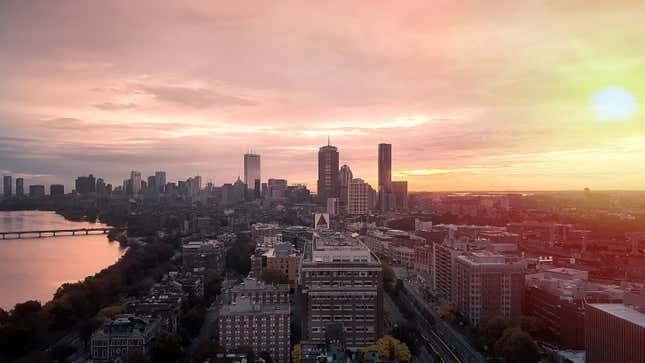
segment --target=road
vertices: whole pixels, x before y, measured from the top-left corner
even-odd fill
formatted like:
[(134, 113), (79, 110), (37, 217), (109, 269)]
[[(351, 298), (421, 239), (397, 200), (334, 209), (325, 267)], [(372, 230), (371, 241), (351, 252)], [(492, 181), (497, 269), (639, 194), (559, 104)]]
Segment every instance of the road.
[[(394, 268), (395, 274), (402, 280), (406, 295), (417, 302), (413, 305), (413, 310), (417, 316), (418, 321), (426, 322), (428, 327), (426, 337), (428, 342), (435, 342), (432, 347), (444, 354), (439, 354), (442, 358), (446, 357), (445, 353), (450, 353), (447, 361), (470, 363), (485, 363), (486, 359), (458, 332), (447, 323), (441, 319), (434, 307), (421, 297), (414, 287), (407, 284), (405, 270)], [(417, 305), (424, 307), (431, 314), (434, 319), (434, 326), (431, 327), (421, 312), (417, 309)]]

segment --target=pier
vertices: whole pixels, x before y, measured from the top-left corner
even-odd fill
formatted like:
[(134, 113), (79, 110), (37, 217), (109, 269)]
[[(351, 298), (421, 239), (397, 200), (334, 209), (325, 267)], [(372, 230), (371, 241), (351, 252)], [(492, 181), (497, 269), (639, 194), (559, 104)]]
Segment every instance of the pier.
[(100, 227), (98, 228), (87, 228), (65, 229), (43, 230), (10, 231), (6, 232), (0, 232), (1, 240), (10, 239), (39, 238), (61, 236), (75, 236), (79, 235), (102, 234), (108, 234), (115, 227)]

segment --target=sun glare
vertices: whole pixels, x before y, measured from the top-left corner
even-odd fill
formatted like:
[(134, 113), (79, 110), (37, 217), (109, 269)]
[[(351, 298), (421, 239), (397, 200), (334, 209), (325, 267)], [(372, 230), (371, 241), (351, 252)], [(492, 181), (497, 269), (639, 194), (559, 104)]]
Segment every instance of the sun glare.
[(597, 119), (605, 121), (620, 121), (628, 119), (633, 116), (637, 106), (637, 100), (630, 92), (623, 88), (613, 86), (601, 89), (595, 92), (590, 99), (590, 105)]

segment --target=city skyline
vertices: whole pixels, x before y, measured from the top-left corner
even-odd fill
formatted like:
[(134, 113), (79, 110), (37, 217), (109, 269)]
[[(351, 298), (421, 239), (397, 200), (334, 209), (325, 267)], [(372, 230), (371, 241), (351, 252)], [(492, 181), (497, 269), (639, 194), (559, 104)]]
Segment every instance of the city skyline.
[(133, 8), (128, 2), (81, 4), (61, 2), (55, 7), (29, 2), (3, 2), (0, 9), (3, 79), (0, 106), (0, 173), (18, 175), (39, 184), (66, 183), (70, 177), (98, 170), (111, 181), (133, 169), (149, 172), (161, 167), (171, 175), (202, 175), (220, 185), (243, 171), (238, 157), (251, 147), (264, 156), (267, 177), (281, 177), (316, 187), (315, 151), (328, 135), (343, 153), (340, 160), (373, 185), (378, 172), (373, 165), (374, 145), (381, 141), (396, 145), (393, 180), (408, 179), (410, 190), (488, 190), (643, 189), (640, 177), (645, 171), (639, 157), (645, 154), (643, 111), (638, 102), (645, 97), (645, 89), (637, 76), (643, 73), (645, 50), (637, 45), (643, 34), (638, 18), (645, 5), (625, 0), (609, 4), (557, 1), (494, 4), (412, 3), (405, 7), (365, 4), (348, 9), (337, 4), (285, 4), (274, 8), (265, 3), (220, 6), (141, 3)]

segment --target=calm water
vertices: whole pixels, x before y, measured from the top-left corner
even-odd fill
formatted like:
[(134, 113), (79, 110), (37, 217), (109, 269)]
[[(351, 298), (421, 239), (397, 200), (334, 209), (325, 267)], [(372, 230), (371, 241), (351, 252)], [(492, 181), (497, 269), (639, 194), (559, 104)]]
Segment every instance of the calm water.
[[(79, 281), (116, 262), (123, 253), (117, 242), (109, 243), (106, 235), (67, 236), (27, 239), (0, 240), (0, 307), (6, 310), (11, 309), (16, 303), (28, 300), (39, 300), (43, 304), (51, 299), (55, 291), (62, 283)], [(37, 211), (15, 211), (13, 212), (0, 212), (0, 231), (102, 227), (102, 223), (76, 222), (69, 221), (53, 212)]]

